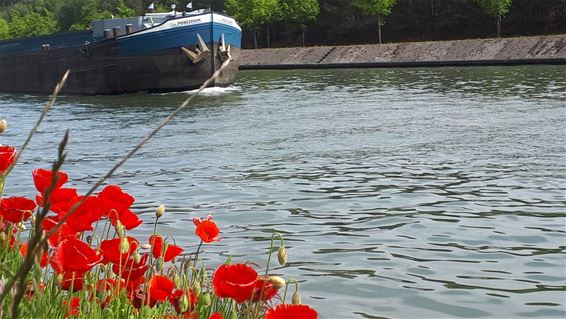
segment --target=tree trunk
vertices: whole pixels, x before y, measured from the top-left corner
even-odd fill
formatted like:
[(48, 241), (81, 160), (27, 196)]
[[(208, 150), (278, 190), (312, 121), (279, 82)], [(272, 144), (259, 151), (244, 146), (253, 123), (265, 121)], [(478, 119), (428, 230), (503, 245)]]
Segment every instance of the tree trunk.
[(257, 33), (255, 30), (253, 33), (254, 44), (254, 48), (256, 49), (258, 48), (257, 39)]
[(382, 37), (381, 29), (382, 21), (381, 23), (381, 18), (378, 14), (378, 34), (379, 44), (382, 44)]
[(499, 14), (497, 17), (497, 37), (500, 38), (501, 36), (501, 17)]
[(302, 46), (305, 47), (305, 30), (302, 30)]
[(270, 48), (270, 32), (269, 25), (266, 25), (267, 41), (267, 48)]

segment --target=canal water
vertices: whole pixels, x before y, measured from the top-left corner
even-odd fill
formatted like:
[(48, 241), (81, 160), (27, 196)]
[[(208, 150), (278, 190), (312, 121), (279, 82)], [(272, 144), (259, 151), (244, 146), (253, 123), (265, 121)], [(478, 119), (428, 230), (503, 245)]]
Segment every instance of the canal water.
[[(299, 280), (303, 302), (317, 308), (321, 318), (564, 318), (566, 314), (566, 202), (565, 198), (566, 128), (566, 68), (560, 66), (278, 71), (242, 71), (234, 87), (208, 89), (110, 179), (136, 197), (134, 209), (146, 221), (134, 235), (142, 238), (150, 233), (154, 209), (162, 202), (168, 208), (158, 231), (171, 236), (190, 253), (199, 245), (193, 233), (192, 217), (212, 214), (221, 228), (221, 242), (205, 246), (203, 255), (211, 269), (230, 255), (234, 262), (253, 262), (258, 270), (265, 269), (270, 236), (275, 230), (284, 236), (290, 262), (283, 268), (272, 262), (273, 273)], [(46, 119), (7, 184), (7, 195), (34, 195), (30, 172), (33, 168), (48, 167), (56, 155), (57, 144), (67, 129), (71, 130), (65, 169), (70, 175), (72, 185), (84, 191), (189, 95), (185, 93), (61, 98)], [(0, 143), (20, 145), (37, 117), (47, 97), (5, 94), (0, 95), (0, 117), (8, 118), (9, 130), (1, 138)]]

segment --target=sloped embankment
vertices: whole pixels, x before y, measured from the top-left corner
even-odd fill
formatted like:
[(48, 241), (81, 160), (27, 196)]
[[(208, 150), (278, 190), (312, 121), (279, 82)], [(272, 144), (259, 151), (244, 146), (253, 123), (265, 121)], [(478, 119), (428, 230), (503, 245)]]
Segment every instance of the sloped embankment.
[(476, 39), (451, 41), (403, 43), (339, 46), (293, 48), (281, 48), (244, 50), (240, 69), (303, 68), (373, 67), (447, 66), (452, 65), (507, 65), (530, 64), (566, 64), (566, 35), (556, 35), (554, 36), (510, 38), (498, 39)]

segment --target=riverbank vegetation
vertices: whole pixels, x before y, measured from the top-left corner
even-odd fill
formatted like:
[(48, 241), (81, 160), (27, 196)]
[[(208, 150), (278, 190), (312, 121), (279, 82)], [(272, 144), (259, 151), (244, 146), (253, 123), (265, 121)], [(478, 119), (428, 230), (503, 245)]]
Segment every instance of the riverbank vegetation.
[[(153, 218), (144, 221), (132, 211), (135, 198), (119, 186), (106, 184), (107, 179), (127, 160), (178, 113), (189, 105), (190, 101), (216, 77), (217, 73), (136, 145), (85, 193), (79, 193), (70, 176), (61, 170), (66, 159), (66, 148), (69, 132), (65, 133), (58, 147), (57, 155), (50, 168), (38, 168), (29, 173), (36, 191), (34, 199), (16, 194), (4, 195), (10, 184), (10, 174), (56, 99), (68, 75), (68, 71), (43, 110), (28, 137), (19, 149), (9, 145), (0, 145), (0, 318), (41, 318), (208, 319), (277, 319), (288, 318), (317, 319), (317, 311), (301, 303), (298, 280), (272, 275), (272, 256), (276, 254), (280, 272), (288, 258), (283, 237), (275, 232), (271, 237), (264, 267), (228, 257), (223, 263), (212, 268), (204, 263), (207, 247), (222, 239), (221, 230), (211, 216), (193, 218), (196, 249), (189, 251), (160, 231), (159, 221), (166, 212), (165, 205), (156, 206)], [(144, 222), (150, 224), (153, 230), (148, 236), (138, 237), (136, 229)], [(0, 135), (8, 128), (8, 121), (0, 120)]]
[[(245, 48), (314, 45), (327, 45), (390, 42), (444, 40), (502, 36), (521, 36), (566, 33), (566, 7), (563, 0), (547, 0), (543, 1), (521, 0), (359, 0), (352, 1), (324, 0), (193, 0), (192, 9), (212, 7), (216, 11), (224, 10), (235, 16), (244, 28), (243, 44)], [(0, 0), (0, 39), (28, 36), (88, 28), (91, 20), (95, 19), (143, 14), (151, 2), (155, 4), (156, 11), (168, 11), (171, 4), (176, 4), (178, 10), (183, 10), (189, 1), (144, 0)]]

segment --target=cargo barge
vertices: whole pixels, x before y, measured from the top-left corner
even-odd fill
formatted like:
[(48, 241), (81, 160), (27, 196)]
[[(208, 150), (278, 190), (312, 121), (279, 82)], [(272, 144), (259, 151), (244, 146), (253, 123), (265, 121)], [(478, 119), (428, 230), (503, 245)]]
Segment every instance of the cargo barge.
[(165, 92), (189, 90), (200, 87), (226, 59), (231, 59), (230, 63), (215, 80), (214, 85), (223, 86), (232, 84), (236, 77), (241, 57), (241, 28), (232, 17), (206, 9), (189, 12), (152, 13), (137, 17), (97, 20), (92, 22), (90, 30), (61, 33), (43, 36), (0, 41), (0, 92), (50, 93), (68, 68), (71, 72), (62, 93), (91, 95), (104, 94), (117, 94), (133, 92)]

